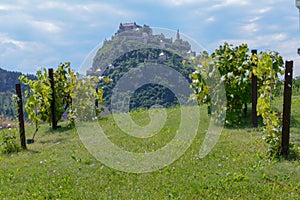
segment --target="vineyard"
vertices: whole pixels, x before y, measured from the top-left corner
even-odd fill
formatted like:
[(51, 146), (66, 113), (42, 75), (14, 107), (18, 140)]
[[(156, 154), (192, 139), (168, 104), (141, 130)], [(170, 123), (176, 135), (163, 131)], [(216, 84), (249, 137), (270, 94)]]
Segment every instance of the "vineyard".
[[(45, 124), (40, 126), (40, 132), (35, 143), (28, 146), (28, 150), (16, 154), (0, 155), (0, 180), (1, 184), (0, 193), (0, 198), (21, 199), (92, 199), (96, 197), (100, 199), (195, 199), (213, 199), (217, 198), (221, 199), (236, 198), (249, 199), (253, 198), (262, 199), (278, 199), (282, 198), (291, 199), (299, 199), (299, 176), (300, 161), (292, 160), (270, 160), (264, 156), (267, 148), (262, 140), (261, 133), (250, 128), (246, 125), (238, 129), (224, 129), (221, 137), (213, 151), (203, 159), (199, 158), (197, 154), (202, 143), (209, 118), (204, 105), (201, 109), (202, 118), (198, 134), (193, 144), (182, 157), (171, 165), (165, 168), (152, 173), (130, 174), (114, 170), (102, 164), (93, 157), (82, 144), (74, 128), (68, 127), (68, 123), (62, 123), (62, 128), (54, 131)], [(161, 132), (164, 137), (154, 138), (146, 144), (139, 141), (134, 141), (129, 137), (120, 137), (120, 133), (111, 131), (108, 136), (117, 144), (125, 148), (141, 151), (158, 148), (173, 137), (172, 132), (177, 125), (179, 110), (170, 108), (167, 110), (170, 121)], [(300, 142), (299, 131), (300, 114), (298, 108), (300, 104), (298, 100), (293, 106), (291, 130), (291, 135), (294, 142)], [(132, 116), (135, 121), (140, 124), (149, 122), (148, 113), (144, 112), (133, 112)], [(98, 122), (107, 130), (116, 130), (112, 117), (108, 116)], [(26, 127), (26, 133), (34, 132), (34, 127)], [(275, 103), (280, 107), (282, 102)], [(153, 147), (152, 143), (158, 145)]]
[[(125, 113), (102, 116), (103, 106), (110, 102), (111, 92), (119, 78), (129, 70), (126, 66), (138, 67), (138, 62), (144, 62), (146, 53), (157, 59), (161, 51), (156, 50), (148, 51), (144, 50), (131, 52), (115, 62), (115, 70), (106, 71), (104, 76), (83, 76), (75, 73), (71, 68), (71, 62), (61, 63), (57, 69), (44, 69), (36, 72), (36, 80), (20, 75), (19, 80), (26, 88), (23, 95), (19, 84), (17, 88), (17, 95), (14, 95), (14, 104), (18, 110), (18, 119), (13, 122), (13, 127), (2, 128), (0, 132), (1, 166), (0, 171), (0, 198), (57, 199), (92, 199), (96, 196), (101, 199), (196, 199), (237, 198), (278, 199), (282, 198), (293, 199), (300, 198), (299, 172), (300, 116), (299, 78), (293, 79), (293, 62), (285, 62), (278, 52), (270, 51), (261, 52), (249, 51), (248, 45), (244, 44), (235, 47), (225, 42), (210, 55), (206, 52), (187, 60), (180, 60), (174, 55), (166, 51), (171, 60), (168, 64), (189, 80), (190, 87), (193, 91), (190, 99), (198, 104), (190, 109), (199, 109), (201, 118), (195, 139), (184, 155), (173, 163), (154, 172), (137, 174), (118, 171), (106, 166), (93, 157), (81, 142), (82, 137), (77, 134), (79, 129), (76, 123), (84, 123), (83, 131), (88, 133), (93, 125), (91, 121), (95, 122), (107, 133), (106, 137), (120, 148), (137, 153), (153, 152), (161, 148), (173, 139), (180, 128), (182, 110), (179, 106), (188, 107), (192, 105), (179, 105), (175, 97), (160, 99), (164, 95), (169, 97), (170, 92), (156, 85), (152, 85), (139, 91), (131, 102), (130, 116), (137, 125), (146, 126), (152, 120), (149, 108), (158, 102), (163, 102), (167, 114), (166, 122), (157, 134), (144, 140), (126, 135), (116, 124), (115, 118)], [(216, 145), (206, 157), (202, 158), (198, 153), (212, 118), (216, 119), (217, 123), (224, 123), (224, 128)], [(28, 117), (28, 123), (24, 123), (23, 109)], [(226, 92), (223, 97), (219, 92), (223, 87)], [(162, 95), (153, 96), (158, 90)], [(154, 108), (154, 112), (160, 112), (159, 108)], [(280, 78), (285, 74), (284, 81)], [(226, 100), (226, 105), (222, 104)]]

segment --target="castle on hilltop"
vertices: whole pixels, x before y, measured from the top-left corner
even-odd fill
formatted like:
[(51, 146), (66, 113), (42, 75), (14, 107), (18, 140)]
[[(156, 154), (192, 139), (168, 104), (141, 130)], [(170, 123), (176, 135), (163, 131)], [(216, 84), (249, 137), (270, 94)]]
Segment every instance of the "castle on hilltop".
[(143, 27), (141, 26), (136, 24), (136, 22), (132, 23), (120, 23), (119, 28), (120, 29), (116, 32), (119, 33), (126, 31), (135, 30), (139, 30), (139, 29)]
[[(154, 34), (150, 26), (146, 25), (141, 26), (134, 22), (129, 23), (120, 23), (118, 29), (115, 34), (110, 40), (105, 40), (102, 47), (98, 50), (97, 54), (94, 58), (92, 66), (87, 72), (88, 75), (96, 74), (107, 67), (112, 66), (112, 62), (117, 58), (123, 55), (129, 48), (135, 49), (139, 49), (143, 47), (160, 49), (161, 51), (158, 56), (158, 62), (165, 62), (169, 59), (163, 51), (166, 50), (175, 52), (179, 55), (181, 55), (182, 59), (187, 60), (191, 57), (195, 57), (196, 53), (192, 51), (191, 46), (188, 41), (182, 39), (178, 28), (173, 40), (172, 36), (171, 38), (167, 37), (162, 33), (158, 34)], [(149, 61), (149, 59), (144, 59), (147, 60)]]
[(138, 25), (136, 22), (130, 23), (120, 23), (119, 28), (117, 31), (115, 35), (124, 37), (127, 40), (133, 40), (147, 44), (151, 43), (152, 44), (156, 43), (156, 41), (158, 41), (158, 45), (163, 48), (173, 47), (177, 49), (180, 52), (188, 55), (195, 56), (195, 53), (191, 51), (191, 45), (186, 41), (182, 40), (178, 28), (176, 35), (175, 34), (175, 39), (173, 42), (173, 38), (168, 38), (162, 33), (158, 35), (153, 35), (152, 30), (149, 26), (146, 25), (142, 26)]

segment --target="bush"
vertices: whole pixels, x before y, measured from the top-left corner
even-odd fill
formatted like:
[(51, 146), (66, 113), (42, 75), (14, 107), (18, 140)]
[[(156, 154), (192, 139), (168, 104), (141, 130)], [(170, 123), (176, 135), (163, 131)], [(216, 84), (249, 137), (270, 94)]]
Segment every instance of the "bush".
[[(191, 86), (194, 90), (194, 97), (200, 105), (203, 104), (208, 104), (209, 108), (213, 104), (212, 99), (222, 102), (226, 99), (226, 125), (235, 125), (241, 123), (243, 114), (247, 116), (247, 109), (246, 105), (251, 102), (251, 69), (252, 67), (250, 58), (248, 45), (244, 44), (234, 47), (234, 46), (225, 42), (224, 45), (222, 45), (210, 55), (206, 52), (199, 58), (199, 65), (197, 65), (194, 73), (190, 75), (192, 82)], [(220, 97), (216, 91), (220, 89), (223, 84), (226, 92), (225, 97)], [(214, 99), (212, 97), (213, 93), (217, 94)], [(218, 112), (220, 112), (224, 108), (219, 108)]]
[(5, 153), (10, 153), (17, 152), (21, 149), (20, 148), (17, 144), (16, 137), (16, 129), (2, 129), (4, 130), (0, 130), (0, 152)]

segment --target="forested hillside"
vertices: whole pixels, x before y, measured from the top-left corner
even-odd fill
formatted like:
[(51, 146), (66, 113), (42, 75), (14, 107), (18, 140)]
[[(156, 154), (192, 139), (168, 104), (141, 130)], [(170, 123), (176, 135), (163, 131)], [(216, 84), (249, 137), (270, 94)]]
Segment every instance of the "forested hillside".
[[(21, 74), (23, 73), (19, 72), (14, 72), (5, 70), (1, 68), (0, 69), (0, 115), (12, 118), (15, 114), (14, 103), (12, 97), (13, 94), (15, 94), (15, 84), (20, 83), (18, 79)], [(35, 76), (30, 74), (25, 75), (30, 79), (35, 79)], [(27, 86), (23, 85), (22, 85), (22, 92), (24, 92), (27, 88), (28, 90)]]
[[(161, 65), (167, 66), (173, 69), (178, 72), (189, 81), (189, 75), (193, 72), (194, 68), (190, 64), (183, 65), (182, 62), (183, 58), (177, 54), (169, 51), (163, 51), (159, 49), (152, 49), (141, 49), (133, 51), (127, 53), (115, 60), (112, 64), (113, 67), (107, 68), (103, 73), (103, 75), (112, 79), (112, 82), (108, 85), (100, 84), (100, 87), (105, 85), (104, 94), (104, 100), (106, 101), (106, 105), (110, 107), (110, 103), (112, 92), (121, 77), (132, 69), (137, 68), (142, 64), (146, 64), (151, 66), (154, 70)], [(134, 92), (130, 99), (130, 110), (134, 109), (143, 108), (149, 108), (156, 104), (166, 107), (174, 106), (178, 104), (178, 100), (174, 94), (171, 90), (161, 85), (157, 84), (145, 84)], [(163, 58), (161, 57), (162, 53), (165, 57)], [(170, 74), (170, 76), (174, 76), (174, 74)]]
[[(191, 46), (188, 41), (182, 40), (179, 31), (174, 35), (175, 39), (165, 37), (164, 33), (154, 34), (151, 28), (148, 25), (140, 26), (135, 23), (129, 23), (123, 24), (121, 23), (117, 32), (110, 40), (105, 40), (102, 47), (98, 51), (94, 58), (92, 68), (86, 73), (89, 75), (99, 75), (108, 77), (113, 80), (110, 85), (104, 87), (104, 96), (105, 104), (110, 108), (110, 103), (112, 91), (122, 76), (132, 69), (135, 69), (142, 65), (149, 64), (153, 66), (153, 71), (159, 65), (168, 66), (178, 72), (184, 77), (189, 80), (189, 76), (195, 69), (185, 61), (186, 65), (182, 64), (184, 60), (188, 60), (189, 57), (196, 56), (196, 53), (192, 51)], [(178, 100), (171, 90), (161, 85), (155, 84), (146, 84), (136, 90), (130, 100), (130, 109), (147, 108), (157, 104), (167, 107), (173, 106), (178, 104)]]

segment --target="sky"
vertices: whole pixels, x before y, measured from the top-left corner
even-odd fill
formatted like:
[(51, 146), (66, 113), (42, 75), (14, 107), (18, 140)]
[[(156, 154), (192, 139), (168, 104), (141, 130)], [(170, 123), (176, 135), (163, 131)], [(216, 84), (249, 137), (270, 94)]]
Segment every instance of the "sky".
[(265, 0), (261, 1), (245, 0), (124, 0), (117, 1), (113, 0), (108, 1), (94, 0), (62, 0), (58, 1), (36, 0), (0, 0), (0, 67), (12, 71), (20, 71), (24, 73), (35, 73), (40, 67), (55, 68), (62, 62), (70, 61), (73, 68), (78, 71), (85, 59), (94, 48), (103, 42), (105, 38), (110, 38), (117, 30), (120, 22), (135, 22), (141, 25), (146, 24), (155, 27), (178, 30), (194, 40), (211, 53), (226, 41), (227, 42), (236, 45), (247, 43), (250, 49), (278, 51), (283, 56), (284, 60), (294, 60), (294, 76), (300, 75), (300, 57), (297, 53), (297, 49), (300, 45), (299, 11), (295, 5), (295, 0)]

